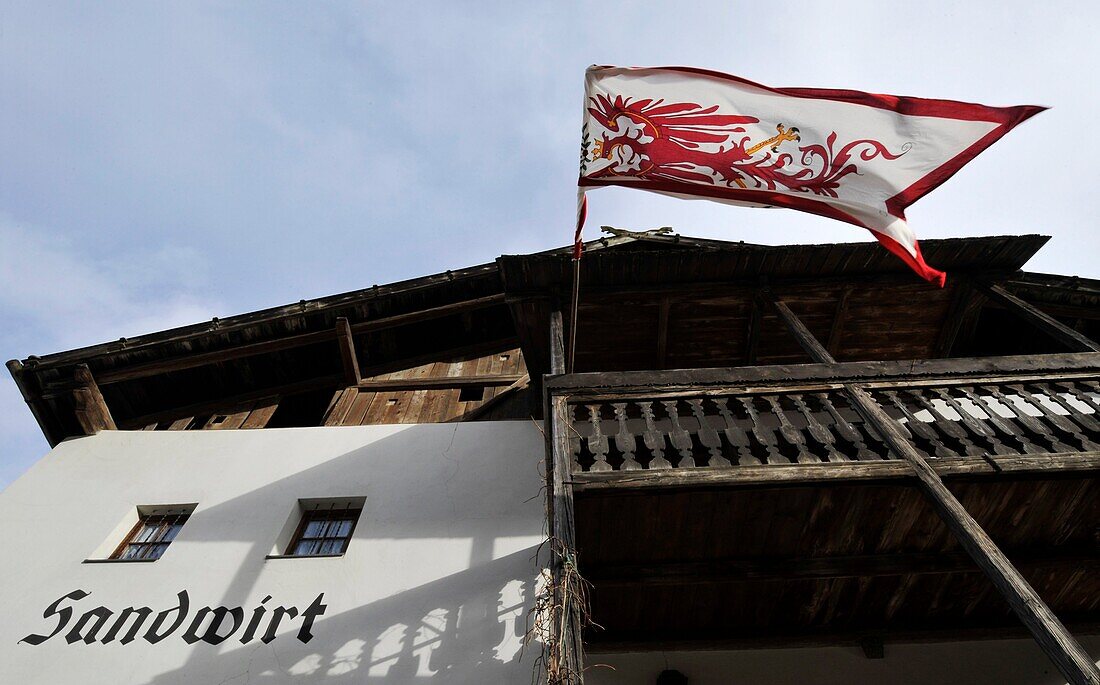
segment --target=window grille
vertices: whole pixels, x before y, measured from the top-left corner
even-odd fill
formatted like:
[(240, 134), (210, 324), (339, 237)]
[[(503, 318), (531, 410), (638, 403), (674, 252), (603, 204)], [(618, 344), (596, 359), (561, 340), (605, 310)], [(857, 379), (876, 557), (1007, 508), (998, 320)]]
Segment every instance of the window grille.
[(191, 513), (188, 508), (165, 512), (140, 515), (138, 522), (115, 551), (110, 558), (119, 560), (152, 561), (160, 558), (177, 535)]
[(345, 552), (361, 512), (363, 508), (347, 505), (338, 507), (333, 504), (326, 507), (320, 507), (303, 512), (300, 524), (286, 553), (290, 556), (317, 556), (340, 555)]

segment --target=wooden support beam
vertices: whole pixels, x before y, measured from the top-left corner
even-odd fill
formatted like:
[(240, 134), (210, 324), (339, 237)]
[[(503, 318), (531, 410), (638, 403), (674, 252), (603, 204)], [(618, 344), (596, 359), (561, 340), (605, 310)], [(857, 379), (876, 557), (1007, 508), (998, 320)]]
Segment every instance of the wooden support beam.
[[(913, 469), (920, 488), (959, 542), (990, 579), (1031, 633), (1035, 640), (1063, 675), (1074, 685), (1100, 685), (1100, 670), (1080, 645), (993, 541), (951, 492), (913, 444), (898, 422), (891, 418), (863, 387), (847, 383), (844, 388), (853, 409), (877, 431), (892, 453), (904, 459)], [(773, 303), (792, 334), (811, 358), (820, 363), (833, 363), (833, 358), (785, 304), (773, 297)]]
[(668, 326), (669, 316), (671, 301), (669, 297), (661, 297), (658, 314), (657, 347), (657, 368), (662, 369), (667, 368)]
[(480, 405), (472, 410), (462, 415), (458, 420), (465, 421), (474, 421), (487, 414), (505, 401), (512, 395), (518, 391), (529, 387), (530, 383), (530, 375), (524, 374), (502, 391), (484, 402)]
[(966, 279), (961, 279), (954, 286), (954, 291), (951, 304), (945, 317), (931, 356), (939, 358), (949, 357), (954, 346), (964, 328), (966, 323), (976, 317), (977, 312), (980, 308), (982, 298), (978, 297), (973, 288)]
[[(869, 481), (913, 480), (913, 469), (904, 460), (896, 460), (810, 464), (772, 464), (700, 469), (687, 468), (575, 473), (572, 477), (574, 492), (581, 493), (684, 488), (701, 489), (769, 486), (774, 487)], [(935, 459), (932, 465), (941, 478), (1014, 475), (1019, 476), (1052, 476), (1073, 473), (1086, 475), (1100, 471), (1100, 452), (1076, 453), (975, 457), (947, 457)]]
[(754, 296), (751, 302), (745, 352), (745, 364), (751, 366), (756, 363), (760, 336), (762, 324), (762, 314), (759, 294)]
[(987, 297), (1003, 306), (1021, 319), (1031, 324), (1065, 345), (1075, 352), (1100, 352), (1100, 344), (1061, 322), (1009, 292), (999, 285), (991, 283), (979, 283), (979, 290)]
[(349, 385), (358, 384), (362, 379), (350, 325), (347, 317), (339, 317), (336, 321), (336, 338), (340, 351), (344, 372), (345, 382)]
[(460, 388), (474, 386), (495, 386), (510, 385), (527, 376), (520, 374), (496, 374), (494, 375), (448, 376), (376, 380), (372, 379), (360, 380), (356, 385), (360, 390), (371, 391), (388, 391)]
[[(846, 578), (887, 577), (905, 575), (934, 575), (982, 572), (965, 552), (925, 552), (803, 558), (765, 558), (719, 559), (706, 561), (603, 565), (585, 567), (585, 578), (598, 588), (615, 587), (636, 587), (641, 590), (647, 587), (676, 586), (755, 581), (828, 580)], [(1100, 550), (1090, 547), (1082, 549), (1062, 549), (1030, 550), (1013, 555), (1018, 566), (1027, 570), (1100, 572)]]
[(852, 292), (852, 288), (845, 288), (840, 294), (826, 346), (829, 353), (835, 356), (838, 351), (843, 332), (848, 309), (848, 303)]
[(775, 308), (781, 319), (806, 353), (817, 363), (830, 364), (837, 363), (834, 358), (784, 302), (775, 297), (774, 293), (769, 290), (764, 293)]
[(72, 390), (75, 414), (86, 436), (93, 435), (102, 430), (113, 430), (117, 429), (115, 422), (99, 388), (88, 366), (82, 363), (74, 368), (74, 380), (76, 387)]
[[(567, 397), (546, 392), (544, 396), (545, 435), (547, 448), (548, 512), (551, 537), (551, 571), (556, 589), (555, 605), (562, 613), (553, 623), (553, 639), (559, 650), (556, 661), (563, 673), (575, 674), (573, 682), (583, 685), (583, 652), (581, 619), (577, 596), (565, 592), (564, 580), (568, 577), (568, 566), (576, 567), (574, 507), (571, 479), (572, 464), (568, 432), (570, 423)], [(550, 319), (550, 360), (551, 374), (565, 373), (566, 363), (563, 323), (560, 310), (554, 310)]]

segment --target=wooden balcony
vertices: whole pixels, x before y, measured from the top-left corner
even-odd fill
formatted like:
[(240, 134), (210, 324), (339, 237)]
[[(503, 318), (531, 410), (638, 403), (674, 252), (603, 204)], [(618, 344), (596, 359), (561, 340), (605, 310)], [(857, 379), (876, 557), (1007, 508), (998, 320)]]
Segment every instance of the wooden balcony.
[[(881, 653), (882, 642), (967, 639), (1027, 635), (998, 579), (991, 582), (982, 554), (1010, 559), (1024, 592), (1035, 592), (1076, 634), (1097, 632), (1100, 619), (1100, 353), (1073, 354), (902, 362), (833, 363), (679, 371), (565, 374), (546, 378), (546, 393), (567, 426), (560, 434), (569, 474), (562, 484), (573, 492), (553, 503), (559, 514), (568, 507), (575, 540), (573, 562), (590, 585), (593, 626), (583, 631), (587, 652), (744, 648), (860, 643), (870, 657)], [(896, 448), (899, 435), (927, 465), (990, 549), (970, 545), (921, 481), (912, 461)]]
[(942, 475), (1088, 471), (1100, 468), (1100, 353), (995, 358), (825, 364), (676, 371), (562, 375), (547, 382), (549, 392), (567, 398), (572, 481), (576, 490), (698, 486), (728, 483), (809, 482), (820, 480), (857, 480), (913, 477), (908, 463), (890, 449), (880, 431), (853, 407), (852, 389), (862, 388), (928, 462)]

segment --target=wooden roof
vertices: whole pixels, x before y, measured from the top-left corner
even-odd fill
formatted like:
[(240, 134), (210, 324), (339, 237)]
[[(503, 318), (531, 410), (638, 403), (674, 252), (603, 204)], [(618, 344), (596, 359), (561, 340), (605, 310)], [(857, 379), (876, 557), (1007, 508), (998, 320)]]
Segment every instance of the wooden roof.
[[(919, 358), (944, 355), (964, 347), (986, 326), (1001, 325), (975, 295), (958, 286), (969, 276), (992, 275), (1027, 289), (1027, 298), (1040, 301), (1049, 294), (1060, 314), (1094, 327), (1100, 284), (1083, 279), (1019, 274), (1018, 270), (1048, 239), (1040, 235), (923, 241), (922, 248), (929, 261), (949, 272), (949, 287), (940, 290), (923, 283), (877, 244), (765, 246), (663, 235), (632, 234), (592, 241), (583, 260), (576, 370), (616, 370), (766, 364), (804, 360), (801, 351), (755, 297), (765, 285), (784, 297), (822, 340), (829, 340), (840, 360)], [(277, 395), (336, 390), (345, 386), (336, 321), (346, 317), (364, 378), (520, 346), (533, 383), (546, 371), (549, 311), (567, 300), (573, 272), (568, 247), (530, 255), (502, 256), (495, 262), (68, 351), (9, 362), (9, 367), (50, 442), (81, 433), (71, 396), (76, 367), (86, 365), (119, 423), (218, 401), (230, 403)]]
[[(756, 304), (762, 288), (769, 287), (786, 302), (822, 340), (831, 340), (835, 357), (841, 360), (925, 358), (942, 354), (950, 345), (944, 325), (966, 278), (983, 274), (1000, 279), (1019, 270), (1049, 238), (1035, 235), (924, 241), (921, 249), (929, 262), (949, 272), (948, 287), (941, 289), (915, 278), (906, 266), (875, 243), (769, 246), (649, 235), (629, 242), (603, 241), (591, 246), (582, 261), (575, 370), (621, 370), (787, 363), (808, 360), (770, 311)], [(538, 374), (546, 371), (549, 312), (554, 306), (566, 307), (572, 282), (572, 265), (567, 251), (551, 251), (541, 254), (500, 257), (501, 275), (530, 369)], [(843, 327), (834, 329), (833, 322), (839, 320)]]

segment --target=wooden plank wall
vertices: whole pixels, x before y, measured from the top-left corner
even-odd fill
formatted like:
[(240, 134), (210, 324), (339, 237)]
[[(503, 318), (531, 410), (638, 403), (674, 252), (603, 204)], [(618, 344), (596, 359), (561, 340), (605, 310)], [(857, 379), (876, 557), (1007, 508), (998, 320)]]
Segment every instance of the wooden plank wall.
[[(434, 423), (461, 420), (483, 408), (492, 410), (491, 404), (500, 405), (506, 394), (514, 395), (527, 387), (522, 378), (515, 378), (506, 383), (478, 385), (469, 385), (457, 380), (454, 387), (377, 390), (360, 387), (350, 387), (338, 392), (324, 419), (324, 426), (417, 423)], [(449, 358), (363, 379), (366, 384), (376, 381), (420, 381), (425, 379), (487, 377), (522, 377), (527, 371), (520, 348), (511, 348), (477, 356)], [(462, 400), (464, 390), (469, 394), (480, 395), (479, 399)], [(520, 412), (515, 416), (496, 416), (492, 418), (521, 418), (527, 414)]]

